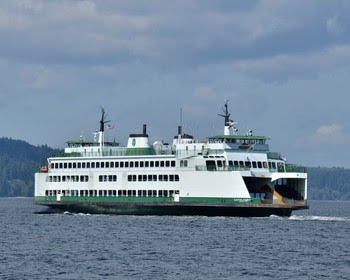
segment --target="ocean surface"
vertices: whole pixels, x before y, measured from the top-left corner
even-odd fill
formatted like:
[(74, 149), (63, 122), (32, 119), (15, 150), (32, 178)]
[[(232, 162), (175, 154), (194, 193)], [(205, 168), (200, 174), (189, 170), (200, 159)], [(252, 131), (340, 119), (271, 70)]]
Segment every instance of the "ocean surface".
[(179, 217), (90, 215), (65, 213), (57, 214), (37, 214), (48, 208), (33, 205), (32, 199), (24, 198), (1, 198), (0, 206), (0, 279), (328, 279), (350, 279), (350, 202), (311, 201), (309, 210), (294, 211), (290, 219), (272, 216), (265, 218), (207, 217)]

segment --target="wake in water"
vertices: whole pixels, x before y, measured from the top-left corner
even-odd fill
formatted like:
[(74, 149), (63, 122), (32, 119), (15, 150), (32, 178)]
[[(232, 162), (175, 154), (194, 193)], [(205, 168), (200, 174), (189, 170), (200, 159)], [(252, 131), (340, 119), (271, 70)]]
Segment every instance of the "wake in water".
[(293, 215), (287, 219), (301, 221), (331, 221), (346, 222), (350, 222), (350, 218), (346, 217), (339, 217), (321, 216), (304, 216)]

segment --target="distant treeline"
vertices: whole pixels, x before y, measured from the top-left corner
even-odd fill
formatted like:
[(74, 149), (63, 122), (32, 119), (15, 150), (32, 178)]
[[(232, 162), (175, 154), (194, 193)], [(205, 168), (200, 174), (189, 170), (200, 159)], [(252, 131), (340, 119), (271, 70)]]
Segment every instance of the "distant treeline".
[(34, 146), (29, 144), (24, 141), (5, 138), (0, 138), (0, 196), (4, 197), (9, 196), (33, 196), (34, 190), (34, 174), (36, 170), (38, 170), (41, 165), (45, 165), (47, 162), (47, 158), (61, 151), (60, 150), (51, 148), (45, 145), (41, 146)]
[(330, 168), (322, 167), (307, 167), (308, 179), (308, 198), (316, 200), (350, 200), (350, 169), (348, 169), (337, 167)]
[[(42, 165), (46, 165), (48, 158), (63, 151), (57, 149), (53, 149), (45, 145), (41, 146), (34, 146), (20, 140), (15, 140), (7, 138), (0, 138), (0, 196), (4, 197), (9, 196), (33, 196), (34, 190), (34, 174)], [(307, 168), (308, 176), (308, 198), (318, 200), (350, 200), (350, 169), (338, 168), (311, 167)]]

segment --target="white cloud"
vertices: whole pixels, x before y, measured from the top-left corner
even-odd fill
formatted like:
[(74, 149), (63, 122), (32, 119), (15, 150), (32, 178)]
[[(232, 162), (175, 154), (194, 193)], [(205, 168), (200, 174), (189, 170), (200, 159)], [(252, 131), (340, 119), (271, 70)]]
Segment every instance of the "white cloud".
[(344, 32), (344, 28), (343, 27), (339, 21), (337, 17), (334, 17), (327, 19), (326, 24), (326, 28), (328, 33), (335, 35), (338, 35)]
[(344, 143), (350, 140), (350, 139), (349, 135), (344, 132), (342, 126), (338, 124), (331, 124), (329, 125), (323, 125), (318, 128), (315, 132), (312, 138), (313, 143), (314, 142), (320, 143), (337, 144)]

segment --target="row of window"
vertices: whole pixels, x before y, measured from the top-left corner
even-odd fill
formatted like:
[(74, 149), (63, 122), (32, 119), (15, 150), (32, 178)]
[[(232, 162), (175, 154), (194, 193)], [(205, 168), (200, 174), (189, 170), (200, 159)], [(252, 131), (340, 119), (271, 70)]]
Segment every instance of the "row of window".
[[(267, 169), (268, 168), (272, 169), (276, 169), (276, 163), (274, 162), (270, 162), (252, 161), (242, 161), (234, 160), (236, 161), (229, 160), (229, 166), (239, 167), (246, 168), (263, 168)], [(217, 160), (216, 163), (217, 167), (225, 167), (226, 163), (225, 161)], [(207, 160), (206, 163), (207, 166), (215, 166), (215, 161), (213, 161)], [(283, 167), (283, 163), (278, 163), (278, 166), (279, 168), (281, 164)]]
[[(162, 161), (112, 161), (80, 162), (59, 162), (51, 163), (50, 166), (51, 169), (77, 169), (83, 168), (81, 169), (90, 168), (133, 168), (164, 167), (175, 167), (176, 163), (175, 160), (166, 160)], [(187, 161), (181, 161), (179, 166), (187, 166)]]
[(116, 182), (117, 180), (117, 176), (115, 175), (99, 175), (99, 182)]
[(178, 174), (174, 174), (166, 175), (162, 174), (160, 175), (128, 175), (128, 180), (129, 182), (142, 181), (168, 181), (172, 182), (175, 181), (179, 181), (179, 176)]
[(70, 176), (69, 175), (65, 176), (48, 176), (47, 179), (48, 182), (87, 182), (89, 181), (89, 177), (86, 175), (74, 175)]
[(46, 196), (55, 196), (59, 195), (64, 196), (104, 196), (104, 197), (108, 196), (117, 197), (115, 196), (126, 197), (171, 197), (175, 195), (175, 194), (179, 194), (179, 190), (79, 190), (46, 190), (45, 193)]

